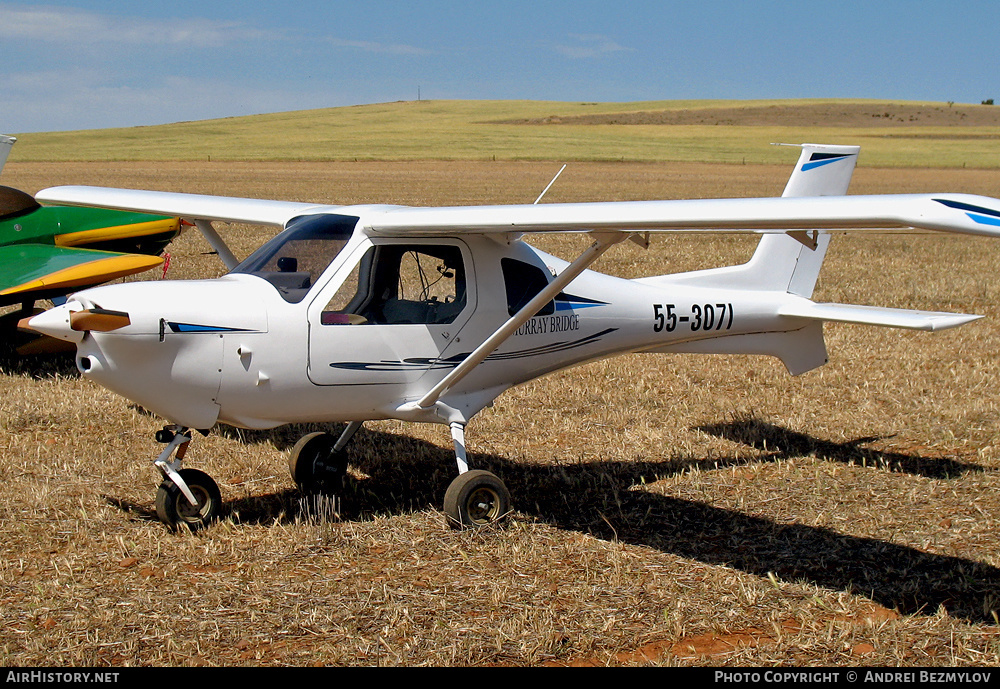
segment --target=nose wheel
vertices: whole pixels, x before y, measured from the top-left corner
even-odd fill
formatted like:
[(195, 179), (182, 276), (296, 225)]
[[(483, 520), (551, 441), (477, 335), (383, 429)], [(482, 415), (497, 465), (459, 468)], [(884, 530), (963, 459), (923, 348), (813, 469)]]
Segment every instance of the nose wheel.
[(156, 514), (165, 525), (174, 530), (186, 526), (193, 531), (206, 527), (221, 515), (222, 507), (221, 493), (216, 482), (205, 472), (194, 469), (182, 469), (181, 464), (191, 439), (190, 429), (176, 426), (169, 426), (156, 433), (156, 440), (167, 445), (154, 463), (164, 477), (156, 496)]
[(198, 530), (208, 525), (218, 518), (222, 504), (220, 491), (216, 483), (207, 473), (194, 469), (183, 469), (178, 473), (195, 499), (194, 505), (190, 502), (177, 483), (169, 479), (164, 480), (157, 491), (156, 502), (156, 512), (159, 519), (170, 528), (175, 530), (185, 525), (192, 530)]

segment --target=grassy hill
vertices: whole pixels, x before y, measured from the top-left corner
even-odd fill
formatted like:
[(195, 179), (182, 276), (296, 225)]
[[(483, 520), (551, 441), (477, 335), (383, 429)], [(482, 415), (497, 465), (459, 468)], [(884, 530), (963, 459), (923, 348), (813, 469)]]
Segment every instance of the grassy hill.
[(991, 106), (860, 100), (798, 100), (790, 101), (671, 101), (620, 103), (582, 103), (527, 101), (412, 101), (281, 113), (145, 127), (20, 135), (12, 162), (211, 160), (216, 161), (455, 160), (517, 160), (768, 163), (784, 162), (784, 156), (768, 144), (775, 142), (861, 143), (863, 166), (1000, 168), (1000, 109)]

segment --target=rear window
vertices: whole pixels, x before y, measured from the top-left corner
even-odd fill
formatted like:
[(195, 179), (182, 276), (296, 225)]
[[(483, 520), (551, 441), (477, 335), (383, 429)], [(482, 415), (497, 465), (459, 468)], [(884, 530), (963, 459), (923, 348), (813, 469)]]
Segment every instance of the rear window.
[[(515, 259), (505, 258), (500, 260), (503, 274), (509, 315), (513, 316), (543, 289), (548, 285), (550, 277), (545, 271), (538, 267)], [(550, 301), (534, 315), (548, 315), (555, 312), (554, 302)]]

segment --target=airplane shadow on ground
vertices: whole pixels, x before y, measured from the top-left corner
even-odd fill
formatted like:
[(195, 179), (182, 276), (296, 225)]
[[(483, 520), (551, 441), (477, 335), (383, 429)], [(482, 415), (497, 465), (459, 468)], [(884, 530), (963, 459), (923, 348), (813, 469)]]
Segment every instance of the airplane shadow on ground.
[(777, 426), (752, 416), (734, 418), (731, 422), (699, 426), (695, 429), (730, 441), (747, 445), (767, 454), (773, 460), (804, 456), (814, 456), (819, 459), (849, 464), (854, 464), (937, 479), (946, 479), (956, 477), (968, 472), (982, 472), (980, 465), (960, 462), (951, 458), (925, 457), (918, 455), (873, 450), (862, 446), (886, 438), (877, 436), (864, 437), (841, 443), (823, 440)]
[[(723, 565), (760, 577), (770, 576), (863, 595), (883, 606), (907, 614), (935, 614), (943, 605), (950, 615), (979, 623), (996, 624), (992, 611), (1000, 609), (1000, 569), (973, 560), (933, 554), (883, 540), (848, 535), (823, 527), (781, 523), (729, 509), (630, 488), (704, 463), (697, 460), (668, 460), (653, 462), (585, 462), (555, 465), (513, 461), (496, 455), (472, 455), (471, 465), (498, 473), (508, 485), (517, 511), (559, 528), (650, 548), (713, 565)], [(340, 499), (339, 518), (347, 520), (367, 519), (371, 514), (399, 514), (431, 508), (438, 510), (447, 486), (456, 473), (451, 449), (408, 437), (363, 430), (348, 449), (352, 466), (367, 478), (350, 480)], [(766, 438), (771, 454), (757, 459), (713, 459), (712, 467), (778, 459), (812, 453), (819, 458), (843, 462), (867, 460), (876, 467), (940, 478), (983, 469), (975, 465), (911, 455), (875, 453), (857, 447), (867, 438), (838, 445), (752, 419), (701, 427), (706, 432), (755, 446)], [(228, 504), (235, 522), (262, 523), (301, 518), (299, 494), (293, 489), (276, 494), (239, 499)], [(289, 447), (302, 430), (285, 428), (261, 432), (223, 431), (245, 443), (269, 442), (282, 449)], [(325, 427), (336, 433), (337, 425)]]

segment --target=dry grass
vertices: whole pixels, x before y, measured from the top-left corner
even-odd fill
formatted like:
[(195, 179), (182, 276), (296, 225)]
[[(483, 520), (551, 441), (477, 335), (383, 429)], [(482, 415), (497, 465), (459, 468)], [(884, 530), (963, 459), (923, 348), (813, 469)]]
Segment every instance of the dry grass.
[[(337, 505), (302, 505), (286, 473), (285, 454), (304, 427), (252, 433), (221, 428), (195, 441), (187, 461), (217, 477), (231, 516), (198, 535), (168, 533), (153, 517), (157, 419), (78, 377), (68, 361), (4, 361), (0, 384), (0, 621), (0, 657), (6, 665), (529, 665), (552, 664), (991, 666), (1000, 664), (999, 446), (1000, 286), (995, 273), (1000, 245), (986, 240), (895, 237), (836, 240), (819, 287), (822, 299), (979, 312), (989, 319), (934, 335), (828, 325), (829, 366), (794, 379), (775, 361), (756, 357), (626, 356), (559, 373), (510, 391), (468, 428), (473, 463), (501, 474), (510, 487), (518, 512), (507, 527), (472, 533), (450, 531), (439, 508), (454, 462), (446, 429), (389, 422), (369, 425), (351, 446), (352, 481)], [(6, 183), (32, 191), (53, 183), (75, 182), (340, 202), (483, 203), (531, 201), (559, 166), (527, 163), (163, 164), (9, 164)], [(569, 167), (547, 199), (564, 200), (778, 194), (791, 166), (578, 164)], [(602, 260), (602, 269), (630, 277), (742, 260), (753, 247), (740, 239), (658, 241), (648, 252), (621, 246)], [(951, 190), (996, 194), (992, 175), (963, 170), (891, 172), (859, 169), (852, 192)], [(193, 233), (171, 247), (173, 277), (214, 275), (219, 267)], [(252, 228), (223, 228), (247, 248), (262, 239)], [(548, 250), (570, 253), (572, 240), (549, 240)]]

